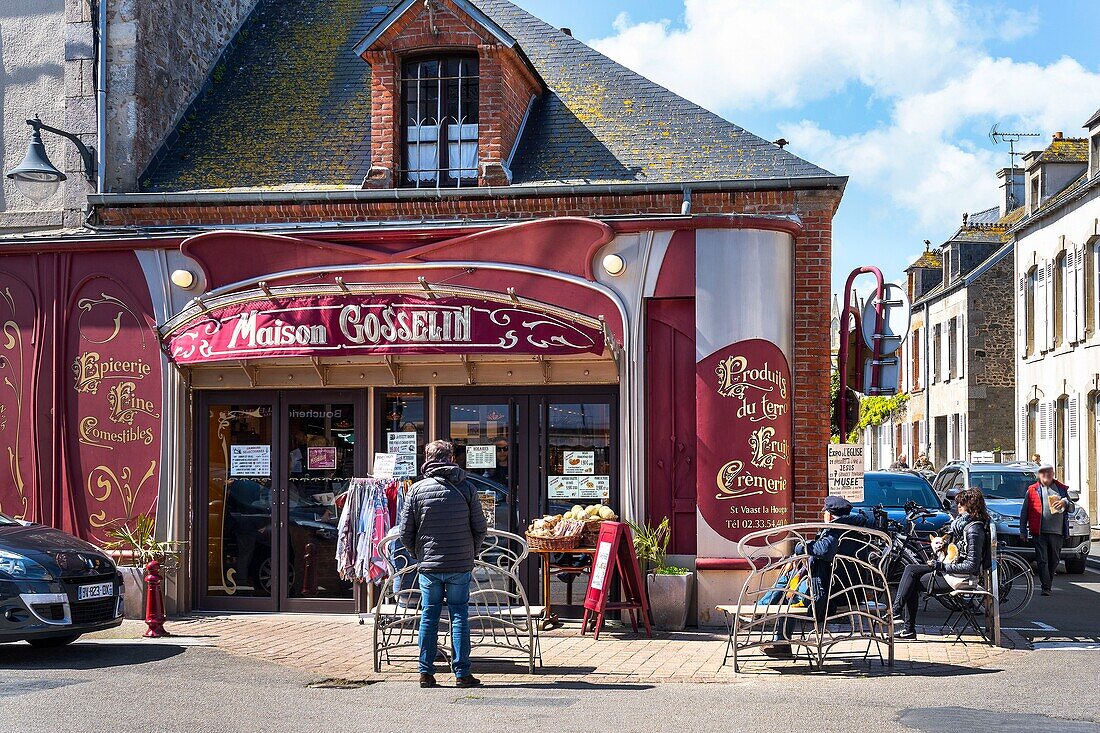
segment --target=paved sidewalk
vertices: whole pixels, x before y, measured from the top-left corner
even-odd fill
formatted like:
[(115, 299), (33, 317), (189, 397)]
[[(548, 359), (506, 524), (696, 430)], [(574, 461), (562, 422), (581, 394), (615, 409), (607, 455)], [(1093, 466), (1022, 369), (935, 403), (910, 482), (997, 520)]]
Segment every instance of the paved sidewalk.
[[(625, 683), (650, 684), (673, 682), (718, 683), (739, 679), (730, 666), (721, 666), (725, 645), (725, 634), (696, 631), (673, 633), (655, 632), (653, 640), (617, 629), (605, 630), (599, 641), (580, 635), (577, 624), (540, 633), (544, 667), (534, 676), (526, 674), (526, 660), (513, 662), (478, 661), (479, 650), (474, 650), (476, 672), (494, 684), (517, 684), (534, 682)], [(266, 660), (328, 678), (355, 680), (415, 680), (416, 664), (411, 659), (383, 666), (381, 675), (373, 672), (370, 623), (360, 625), (356, 616), (283, 614), (279, 615), (197, 615), (169, 621), (168, 629), (185, 643), (215, 646), (231, 653)], [(1027, 647), (1017, 635), (1007, 634), (1006, 644), (1016, 648), (991, 648), (974, 638), (963, 644), (952, 644), (929, 628), (919, 642), (898, 642), (895, 646), (896, 663), (893, 669), (874, 664), (837, 662), (831, 670), (841, 675), (900, 675), (939, 676), (965, 673), (971, 668), (1002, 667)], [(806, 662), (777, 662), (762, 658), (751, 666), (753, 672), (773, 674), (808, 672)]]

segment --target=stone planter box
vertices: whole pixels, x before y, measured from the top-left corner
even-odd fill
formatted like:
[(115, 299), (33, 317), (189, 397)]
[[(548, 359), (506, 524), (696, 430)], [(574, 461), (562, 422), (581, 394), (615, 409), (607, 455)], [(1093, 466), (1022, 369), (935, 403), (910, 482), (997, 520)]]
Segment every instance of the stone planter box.
[(647, 583), (650, 609), (656, 627), (667, 630), (684, 630), (687, 620), (693, 586), (694, 574), (690, 572), (680, 575), (647, 574)]
[(145, 620), (145, 595), (144, 570), (139, 567), (119, 565), (118, 569), (123, 577), (124, 607), (124, 616), (128, 619)]

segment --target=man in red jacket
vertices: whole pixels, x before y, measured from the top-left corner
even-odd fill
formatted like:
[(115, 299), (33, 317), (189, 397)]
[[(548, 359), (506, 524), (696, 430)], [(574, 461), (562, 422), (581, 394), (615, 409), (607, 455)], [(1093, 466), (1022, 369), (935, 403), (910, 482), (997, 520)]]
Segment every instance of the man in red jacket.
[(1069, 538), (1069, 516), (1075, 508), (1068, 494), (1068, 487), (1054, 478), (1054, 467), (1049, 464), (1042, 464), (1038, 472), (1039, 481), (1028, 488), (1021, 510), (1020, 519), (1020, 535), (1024, 541), (1030, 540), (1036, 552), (1036, 560), (1043, 596), (1051, 596), (1053, 579), (1060, 561), (1061, 550), (1065, 539)]

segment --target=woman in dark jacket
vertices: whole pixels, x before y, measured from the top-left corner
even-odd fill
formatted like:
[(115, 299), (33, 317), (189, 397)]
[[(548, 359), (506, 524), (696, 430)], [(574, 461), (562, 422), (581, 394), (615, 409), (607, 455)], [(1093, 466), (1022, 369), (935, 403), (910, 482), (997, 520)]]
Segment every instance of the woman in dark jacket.
[(958, 516), (950, 523), (949, 536), (942, 545), (955, 544), (958, 550), (957, 561), (948, 563), (940, 560), (919, 564), (909, 564), (904, 571), (893, 604), (894, 626), (903, 625), (903, 629), (895, 634), (896, 639), (916, 639), (916, 616), (920, 592), (946, 592), (952, 588), (944, 578), (944, 574), (980, 577), (983, 571), (991, 567), (991, 549), (988, 543), (990, 518), (983, 495), (979, 489), (971, 488), (957, 494)]

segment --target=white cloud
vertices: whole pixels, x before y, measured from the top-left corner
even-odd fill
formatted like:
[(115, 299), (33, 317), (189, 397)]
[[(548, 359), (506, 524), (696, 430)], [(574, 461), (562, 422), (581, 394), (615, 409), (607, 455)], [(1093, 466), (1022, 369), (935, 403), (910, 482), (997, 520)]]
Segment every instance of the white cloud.
[[(591, 42), (595, 48), (659, 82), (711, 108), (727, 109), (758, 105), (775, 108), (792, 107), (829, 96), (855, 81), (881, 94), (889, 96), (934, 88), (961, 65), (977, 61), (973, 43), (983, 37), (982, 28), (990, 27), (1003, 36), (1008, 30), (978, 20), (963, 5), (945, 0), (855, 0), (820, 2), (796, 0), (686, 0), (683, 27), (674, 27), (669, 20), (633, 24), (626, 12), (617, 17), (614, 36)], [(1011, 34), (1027, 33), (1035, 22), (1020, 14), (1011, 14)]]
[(1081, 123), (1100, 105), (1100, 75), (1067, 56), (1046, 65), (990, 56), (985, 46), (989, 40), (1018, 41), (1038, 28), (1039, 15), (938, 0), (842, 0), (808, 3), (798, 0), (685, 0), (683, 22), (632, 23), (624, 13), (615, 23), (616, 35), (592, 42), (596, 48), (662, 84), (736, 120), (738, 110), (790, 110), (858, 87), (889, 110), (888, 120), (842, 135), (807, 119), (777, 126), (793, 152), (840, 174), (850, 174), (853, 186), (872, 191), (882, 204), (910, 212), (921, 225), (943, 231), (958, 225), (962, 213), (997, 204), (995, 170), (1008, 164), (1007, 148), (994, 148), (984, 137), (992, 123), (1047, 134), (1057, 130), (1079, 136)]

